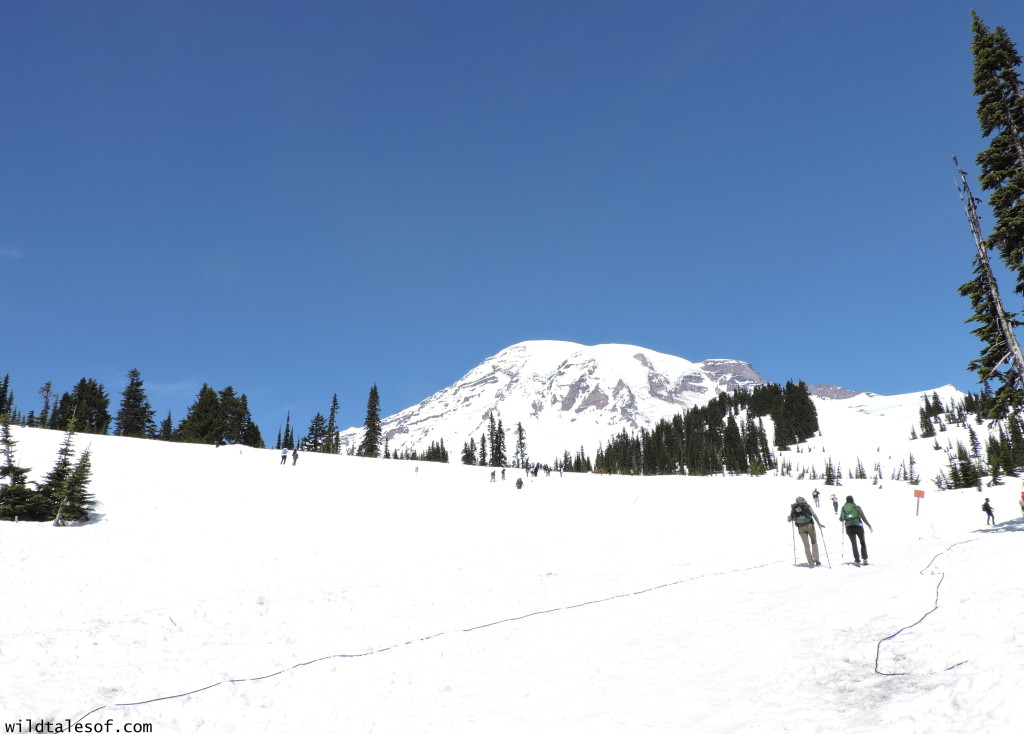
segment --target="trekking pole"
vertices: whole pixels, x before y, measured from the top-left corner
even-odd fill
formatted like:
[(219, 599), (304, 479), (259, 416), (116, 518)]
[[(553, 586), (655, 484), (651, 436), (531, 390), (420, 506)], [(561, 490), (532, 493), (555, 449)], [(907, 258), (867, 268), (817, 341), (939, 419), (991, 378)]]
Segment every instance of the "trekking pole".
[(795, 540), (795, 522), (791, 520), (791, 526), (793, 541), (793, 565), (796, 566), (797, 564), (797, 558)]
[(822, 540), (822, 544), (824, 549), (828, 566), (831, 570), (831, 565), (829, 556), (827, 548), (827, 544), (825, 541), (825, 533), (823, 532), (823, 528), (818, 528), (822, 530), (821, 536)]

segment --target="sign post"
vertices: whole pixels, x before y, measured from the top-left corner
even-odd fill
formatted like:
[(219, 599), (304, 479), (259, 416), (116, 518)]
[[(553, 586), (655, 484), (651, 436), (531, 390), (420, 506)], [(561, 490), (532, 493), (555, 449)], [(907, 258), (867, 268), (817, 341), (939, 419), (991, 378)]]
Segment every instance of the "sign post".
[(920, 503), (920, 499), (924, 497), (924, 491), (918, 489), (914, 491), (914, 495), (917, 499), (917, 507), (915, 515), (919, 515)]

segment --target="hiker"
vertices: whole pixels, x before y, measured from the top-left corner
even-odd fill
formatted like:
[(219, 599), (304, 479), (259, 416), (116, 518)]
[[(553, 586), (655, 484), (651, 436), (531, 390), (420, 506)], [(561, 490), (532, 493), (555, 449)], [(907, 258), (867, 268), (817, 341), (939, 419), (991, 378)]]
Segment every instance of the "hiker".
[[(1019, 503), (1022, 512), (1022, 516), (1024, 516), (1024, 497), (1023, 495)], [(1021, 494), (1024, 495), (1024, 493)]]
[(502, 481), (505, 481), (506, 468), (505, 470), (504, 466), (501, 470), (501, 477)]
[[(872, 533), (873, 529), (860, 507), (855, 504), (852, 496), (847, 496), (846, 501), (839, 515), (839, 519), (844, 522), (846, 531), (852, 545), (855, 566), (868, 565), (868, 558), (863, 527), (865, 523)], [(859, 551), (857, 542), (859, 538), (860, 546)]]
[(819, 500), (820, 494), (818, 489), (814, 489), (812, 494), (812, 498), (813, 498), (815, 503), (815, 507), (820, 508), (820, 504)]
[(982, 506), (982, 510), (986, 513), (986, 525), (990, 524), (994, 525), (996, 524), (994, 519), (993, 508), (991, 507), (989, 498), (986, 498)]
[(521, 477), (516, 479), (516, 486), (517, 490), (521, 490), (523, 486), (523, 481)]
[(280, 465), (285, 465), (287, 461), (288, 455), (288, 449), (286, 448), (282, 448), (281, 459)]
[(831, 499), (835, 513), (838, 514), (838, 501), (837, 497), (834, 493), (831, 495)]
[(794, 523), (800, 534), (809, 568), (813, 568), (820, 565), (816, 536), (815, 523), (820, 528), (824, 527), (812, 509), (803, 497), (798, 496), (791, 507), (791, 512), (787, 520)]
[(292, 465), (295, 466), (299, 457), (299, 451), (297, 446), (293, 451), (292, 454), (293, 461)]

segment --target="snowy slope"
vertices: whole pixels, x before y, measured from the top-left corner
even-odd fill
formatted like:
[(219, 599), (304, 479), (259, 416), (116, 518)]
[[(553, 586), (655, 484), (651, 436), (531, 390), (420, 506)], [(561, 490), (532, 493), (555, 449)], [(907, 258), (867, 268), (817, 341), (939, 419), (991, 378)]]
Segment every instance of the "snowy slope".
[[(999, 525), (986, 530), (978, 492), (927, 490), (919, 511), (910, 485), (845, 479), (840, 492), (854, 494), (875, 527), (868, 540), (872, 566), (854, 568), (831, 508), (821, 503), (823, 568), (807, 569), (785, 520), (791, 500), (821, 484), (789, 477), (620, 477), (543, 474), (516, 492), (512, 479), (491, 484), (485, 468), (302, 454), (296, 466), (281, 466), (276, 451), (171, 444), (120, 438), (77, 436), (76, 448), (92, 447), (98, 520), (80, 527), (0, 523), (0, 722), (149, 724), (154, 732), (608, 732), (941, 732), (1010, 734), (1024, 730), (1017, 684), (1024, 661), (1024, 584), (1013, 562), (1024, 551), (1018, 480), (989, 489)], [(793, 457), (862, 456), (873, 447), (894, 460), (906, 451), (918, 396), (877, 397), (823, 407), (822, 451), (793, 453)], [(52, 464), (61, 434), (15, 428), (17, 458), (39, 478)]]
[[(529, 341), (513, 345), (481, 363), (453, 385), (382, 421), (390, 450), (425, 450), (431, 443), (443, 440), (451, 456), (458, 457), (464, 443), (486, 434), (491, 413), (502, 422), (512, 447), (517, 423), (523, 424), (530, 459), (551, 464), (568, 450), (573, 455), (582, 446), (591, 457), (600, 443), (622, 430), (629, 432), (651, 427), (658, 421), (697, 405), (703, 405), (721, 393), (766, 382), (748, 364), (734, 360), (714, 359), (698, 363), (635, 346), (615, 344), (592, 346), (560, 341)], [(341, 433), (343, 447), (359, 446), (363, 432), (359, 427)]]

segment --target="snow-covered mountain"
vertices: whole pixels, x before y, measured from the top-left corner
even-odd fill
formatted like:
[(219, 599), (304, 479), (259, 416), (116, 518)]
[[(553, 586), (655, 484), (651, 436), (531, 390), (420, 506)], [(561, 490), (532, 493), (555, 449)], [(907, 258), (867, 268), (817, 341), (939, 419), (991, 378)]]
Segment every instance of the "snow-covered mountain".
[[(616, 344), (589, 346), (563, 341), (527, 341), (510, 346), (480, 364), (455, 383), (417, 404), (382, 420), (384, 433), (391, 451), (422, 450), (441, 439), (454, 458), (466, 442), (486, 434), (491, 413), (511, 436), (518, 423), (523, 424), (529, 457), (534, 461), (552, 462), (567, 450), (574, 454), (581, 446), (591, 456), (599, 444), (622, 430), (629, 432), (654, 426), (659, 420), (705, 404), (720, 394), (766, 383), (749, 363), (731, 359), (708, 359), (698, 363), (640, 347)], [(810, 393), (825, 397), (851, 397), (858, 393), (828, 385), (818, 385)], [(340, 436), (344, 450), (359, 444), (363, 433), (362, 427), (345, 430)]]

